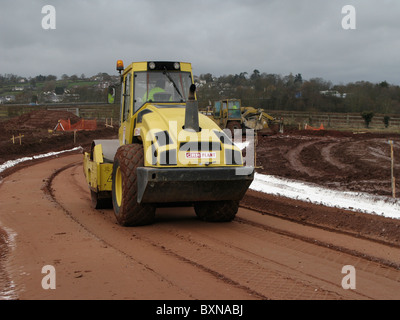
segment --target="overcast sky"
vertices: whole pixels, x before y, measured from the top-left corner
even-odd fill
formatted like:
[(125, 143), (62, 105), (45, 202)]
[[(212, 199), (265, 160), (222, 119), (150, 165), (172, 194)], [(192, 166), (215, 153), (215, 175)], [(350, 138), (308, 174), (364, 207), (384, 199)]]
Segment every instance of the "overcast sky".
[[(336, 84), (365, 80), (377, 83), (385, 80), (392, 84), (400, 85), (400, 1), (394, 0), (195, 0), (0, 0), (0, 74), (11, 73), (27, 77), (52, 74), (59, 77), (63, 74), (92, 76), (100, 72), (116, 74), (115, 65), (117, 59), (122, 59), (126, 65), (134, 61), (167, 60), (191, 62), (195, 75), (210, 73), (216, 76), (246, 72), (250, 75), (256, 69), (262, 72), (284, 75), (301, 73), (304, 80), (319, 77)], [(44, 5), (53, 5), (56, 11), (56, 29), (43, 29), (42, 20), (49, 22), (47, 13), (41, 13)], [(355, 9), (355, 29), (343, 29), (342, 19), (349, 23), (348, 14), (342, 14), (342, 7), (352, 5)]]

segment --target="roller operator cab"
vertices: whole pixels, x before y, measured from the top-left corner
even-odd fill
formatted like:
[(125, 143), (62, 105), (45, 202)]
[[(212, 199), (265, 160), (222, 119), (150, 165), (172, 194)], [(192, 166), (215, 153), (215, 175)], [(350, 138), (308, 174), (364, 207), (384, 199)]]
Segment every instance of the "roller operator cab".
[(134, 226), (150, 224), (154, 221), (156, 208), (161, 206), (181, 205), (194, 206), (196, 215), (201, 219), (207, 221), (221, 222), (233, 220), (237, 212), (239, 203), (253, 180), (254, 168), (244, 165), (241, 151), (213, 120), (199, 113), (195, 87), (190, 63), (176, 62), (134, 62), (125, 68), (119, 59), (117, 66), (121, 79), (121, 100), (119, 138), (114, 140), (93, 140), (91, 151), (84, 154), (84, 172), (91, 191), (93, 205), (96, 209), (112, 206), (118, 223), (125, 226)]

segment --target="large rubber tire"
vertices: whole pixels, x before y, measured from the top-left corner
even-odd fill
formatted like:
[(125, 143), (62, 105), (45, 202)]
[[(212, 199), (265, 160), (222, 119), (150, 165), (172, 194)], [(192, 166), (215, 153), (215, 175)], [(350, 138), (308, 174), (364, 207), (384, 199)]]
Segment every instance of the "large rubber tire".
[(218, 201), (196, 202), (194, 205), (194, 209), (196, 214), (201, 220), (211, 222), (227, 222), (232, 221), (235, 217), (237, 213), (239, 205), (239, 201), (228, 200), (230, 201)]
[(142, 144), (131, 144), (119, 147), (114, 159), (112, 181), (112, 198), (115, 216), (119, 224), (123, 226), (138, 226), (150, 224), (154, 222), (156, 209), (155, 205), (147, 204), (139, 204), (137, 201), (137, 179), (136, 168), (144, 166), (144, 157)]

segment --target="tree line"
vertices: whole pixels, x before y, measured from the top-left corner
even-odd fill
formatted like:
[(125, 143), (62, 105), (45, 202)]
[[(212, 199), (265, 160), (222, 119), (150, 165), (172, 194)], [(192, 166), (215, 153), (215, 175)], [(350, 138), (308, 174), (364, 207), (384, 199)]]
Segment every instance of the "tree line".
[[(199, 105), (204, 108), (217, 100), (229, 98), (242, 99), (242, 105), (269, 110), (358, 113), (365, 112), (387, 114), (400, 114), (400, 86), (389, 84), (386, 80), (379, 83), (373, 83), (366, 81), (351, 82), (346, 84), (334, 85), (329, 81), (319, 78), (304, 79), (300, 73), (296, 74), (283, 75), (264, 73), (256, 69), (250, 74), (244, 72), (216, 77), (210, 73), (202, 74), (195, 78), (198, 85), (198, 93)], [(42, 92), (55, 91), (61, 87), (68, 88), (71, 94), (79, 95), (79, 102), (87, 102), (106, 101), (106, 89), (96, 84), (100, 82), (114, 82), (116, 77), (100, 72), (96, 75), (91, 77), (63, 74), (59, 80), (56, 75), (42, 75), (26, 78), (25, 85), (28, 89), (18, 94), (17, 98), (18, 102), (30, 102), (33, 96), (41, 97)], [(22, 77), (12, 74), (0, 75), (0, 91), (7, 92), (12, 85), (20, 83)]]
[[(13, 74), (0, 74), (0, 96), (14, 95), (14, 99), (11, 103), (36, 103), (61, 102), (107, 102), (107, 88), (104, 88), (108, 83), (114, 81), (114, 77), (100, 71), (99, 73), (90, 77), (86, 77), (83, 73), (80, 76), (63, 74), (60, 78), (54, 75), (39, 75), (32, 77), (23, 77)], [(21, 90), (16, 90), (17, 86)], [(55, 101), (55, 96), (58, 96)]]
[(319, 78), (303, 79), (301, 74), (283, 76), (275, 74), (262, 73), (255, 69), (251, 75), (245, 72), (239, 74), (214, 77), (209, 73), (198, 76), (200, 83), (198, 93), (200, 104), (203, 108), (217, 99), (232, 98), (242, 99), (242, 106), (250, 106), (272, 110), (304, 111), (311, 112), (333, 112), (358, 113), (367, 112), (387, 114), (400, 114), (400, 86), (390, 84), (386, 81), (375, 83), (364, 81), (353, 82), (346, 84), (334, 85), (329, 81)]

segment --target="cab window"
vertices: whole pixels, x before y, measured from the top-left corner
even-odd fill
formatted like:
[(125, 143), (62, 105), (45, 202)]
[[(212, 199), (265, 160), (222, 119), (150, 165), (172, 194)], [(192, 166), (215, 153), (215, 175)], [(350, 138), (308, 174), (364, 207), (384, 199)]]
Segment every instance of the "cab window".
[(241, 114), (239, 103), (238, 101), (229, 101), (228, 104), (229, 116), (234, 117), (240, 118)]
[(221, 108), (221, 103), (222, 102), (219, 101), (215, 102), (214, 107), (214, 114), (217, 118), (218, 117), (220, 116)]
[(134, 77), (134, 100), (133, 109), (135, 113), (141, 106), (147, 102), (162, 103), (183, 103), (187, 101), (190, 86), (192, 83), (192, 78), (190, 72), (162, 71), (153, 71), (149, 72), (135, 72)]

